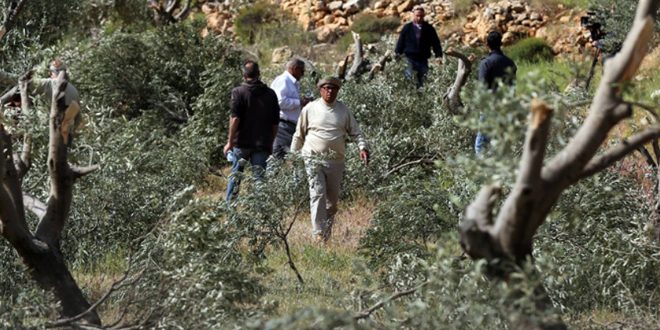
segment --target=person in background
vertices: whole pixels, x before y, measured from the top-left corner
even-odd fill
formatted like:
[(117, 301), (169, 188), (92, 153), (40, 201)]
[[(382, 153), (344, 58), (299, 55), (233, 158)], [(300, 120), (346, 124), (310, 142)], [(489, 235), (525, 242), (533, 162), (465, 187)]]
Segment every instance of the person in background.
[(369, 161), (369, 153), (367, 143), (355, 118), (345, 105), (337, 99), (341, 85), (341, 81), (334, 77), (328, 77), (319, 81), (317, 85), (320, 91), (321, 98), (313, 101), (306, 105), (302, 110), (291, 145), (291, 152), (300, 151), (305, 160), (305, 167), (308, 177), (310, 197), (310, 205), (312, 232), (317, 242), (327, 242), (330, 237), (335, 215), (337, 211), (342, 177), (345, 165), (345, 147), (347, 136), (357, 140), (360, 158), (367, 166)]
[(408, 67), (405, 72), (406, 77), (412, 80), (416, 72), (416, 87), (422, 87), (429, 68), (428, 60), (431, 56), (431, 49), (435, 53), (438, 63), (442, 65), (442, 57), (443, 55), (440, 40), (434, 27), (430, 24), (424, 21), (425, 11), (422, 6), (416, 6), (413, 10), (413, 20), (403, 26), (398, 39), (395, 50), (397, 57), (405, 55), (408, 63)]
[(257, 179), (261, 178), (266, 167), (266, 161), (272, 152), (273, 141), (277, 133), (280, 110), (275, 92), (259, 80), (260, 74), (258, 63), (251, 61), (246, 61), (242, 69), (242, 73), (244, 82), (239, 86), (234, 88), (231, 93), (229, 129), (227, 142), (224, 148), (224, 152), (232, 162), (231, 176), (227, 185), (226, 201), (229, 202), (239, 194), (240, 177), (236, 173), (243, 172), (245, 164), (250, 161)]
[(301, 110), (310, 100), (300, 95), (300, 81), (305, 73), (305, 65), (304, 61), (295, 58), (287, 62), (285, 71), (274, 79), (270, 86), (276, 93), (280, 109), (278, 131), (273, 146), (273, 154), (276, 158), (281, 159), (289, 152), (291, 142)]
[[(498, 84), (498, 80), (502, 80), (506, 85), (514, 85), (517, 68), (514, 62), (502, 52), (501, 48), (502, 42), (502, 36), (500, 32), (492, 31), (487, 36), (486, 44), (490, 51), (487, 57), (481, 60), (479, 67), (478, 81), (488, 89), (496, 92)], [(480, 156), (490, 141), (490, 140), (485, 134), (478, 132), (474, 146), (476, 154)]]

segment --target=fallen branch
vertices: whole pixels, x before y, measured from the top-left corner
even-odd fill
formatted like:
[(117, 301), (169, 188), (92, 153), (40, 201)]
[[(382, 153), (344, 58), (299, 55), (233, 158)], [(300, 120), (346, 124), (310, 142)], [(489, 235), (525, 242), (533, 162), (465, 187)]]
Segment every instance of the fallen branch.
[(411, 289), (405, 291), (397, 292), (387, 298), (380, 301), (374, 305), (368, 308), (361, 311), (352, 317), (354, 320), (358, 320), (367, 318), (371, 316), (375, 311), (383, 307), (384, 305), (401, 297), (404, 297), (412, 294), (416, 292), (423, 287), (428, 284), (428, 282), (424, 282), (419, 285)]
[(419, 159), (401, 164), (396, 166), (381, 176), (381, 179), (385, 179), (389, 176), (408, 166), (419, 164), (432, 165), (435, 163), (435, 159), (421, 158), (423, 159)]

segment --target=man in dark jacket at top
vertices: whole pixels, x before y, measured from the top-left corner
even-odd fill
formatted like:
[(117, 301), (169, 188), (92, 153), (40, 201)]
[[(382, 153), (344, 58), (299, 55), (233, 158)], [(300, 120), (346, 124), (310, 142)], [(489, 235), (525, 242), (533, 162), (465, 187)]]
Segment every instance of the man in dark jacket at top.
[(424, 7), (416, 6), (413, 10), (413, 21), (404, 25), (400, 33), (395, 50), (396, 56), (405, 55), (408, 62), (408, 67), (405, 73), (409, 79), (413, 79), (414, 72), (417, 72), (416, 83), (418, 88), (422, 86), (426, 75), (429, 69), (428, 60), (431, 56), (431, 48), (434, 52), (439, 64), (442, 64), (442, 50), (439, 38), (434, 27), (430, 24), (424, 21), (425, 13)]
[(235, 174), (243, 171), (245, 164), (249, 160), (254, 168), (253, 170), (257, 178), (261, 178), (266, 167), (266, 160), (272, 152), (273, 141), (278, 128), (280, 110), (275, 92), (259, 80), (260, 74), (258, 63), (252, 61), (246, 61), (242, 69), (244, 83), (233, 89), (231, 93), (231, 110), (228, 139), (223, 151), (232, 163), (232, 174), (228, 183), (226, 199), (228, 203), (238, 194), (240, 179)]
[[(514, 62), (502, 52), (501, 48), (502, 42), (502, 36), (500, 32), (492, 31), (488, 34), (486, 42), (490, 52), (487, 57), (480, 62), (478, 80), (491, 91), (496, 91), (498, 86), (498, 80), (502, 80), (502, 82), (508, 85), (514, 85), (517, 68)], [(478, 132), (474, 146), (476, 154), (481, 154), (490, 140), (488, 137), (480, 132)]]

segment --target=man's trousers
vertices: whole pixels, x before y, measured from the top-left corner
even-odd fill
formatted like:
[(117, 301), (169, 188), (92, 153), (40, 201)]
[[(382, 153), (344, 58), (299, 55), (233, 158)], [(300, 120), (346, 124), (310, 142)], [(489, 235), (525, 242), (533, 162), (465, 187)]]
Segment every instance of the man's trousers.
[(312, 228), (313, 235), (321, 235), (326, 241), (330, 237), (335, 214), (338, 209), (338, 204), (341, 182), (345, 166), (344, 161), (323, 161), (307, 160), (305, 166), (308, 177), (310, 198), (310, 208)]

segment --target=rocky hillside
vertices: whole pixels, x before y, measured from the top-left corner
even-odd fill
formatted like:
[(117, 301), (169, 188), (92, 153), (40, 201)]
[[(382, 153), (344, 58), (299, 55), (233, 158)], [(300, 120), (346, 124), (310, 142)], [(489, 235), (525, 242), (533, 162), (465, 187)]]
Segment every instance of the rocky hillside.
[[(580, 26), (579, 19), (584, 11), (564, 8), (561, 4), (554, 8), (534, 9), (527, 2), (514, 0), (504, 0), (493, 3), (474, 5), (468, 13), (458, 14), (453, 1), (445, 0), (433, 0), (422, 4), (427, 13), (426, 19), (437, 28), (443, 40), (453, 45), (477, 46), (481, 44), (489, 31), (496, 29), (502, 32), (505, 44), (510, 44), (518, 40), (529, 37), (539, 37), (546, 40), (557, 54), (579, 53), (590, 48), (588, 31)], [(299, 24), (304, 28), (315, 33), (318, 42), (323, 43), (332, 42), (349, 31), (357, 14), (370, 14), (380, 17), (399, 17), (402, 24), (410, 20), (410, 12), (414, 6), (422, 2), (418, 0), (379, 0), (370, 5), (364, 0), (274, 0), (282, 9), (297, 17)], [(208, 30), (223, 34), (232, 34), (232, 23), (237, 11), (227, 2), (217, 2), (209, 1), (202, 6), (202, 10), (207, 16)]]

